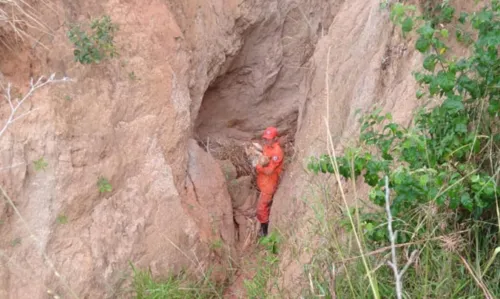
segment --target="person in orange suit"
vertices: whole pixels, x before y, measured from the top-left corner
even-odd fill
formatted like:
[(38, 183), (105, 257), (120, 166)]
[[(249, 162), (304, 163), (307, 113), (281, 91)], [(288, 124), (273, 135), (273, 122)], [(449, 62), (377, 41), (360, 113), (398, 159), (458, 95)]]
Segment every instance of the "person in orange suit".
[(277, 138), (278, 136), (278, 130), (274, 127), (267, 127), (262, 137), (264, 141), (263, 151), (263, 155), (267, 157), (269, 162), (266, 165), (256, 164), (257, 180), (257, 185), (260, 191), (260, 195), (257, 208), (257, 218), (261, 225), (259, 236), (267, 236), (271, 203), (272, 203), (273, 196), (277, 188), (280, 176), (282, 170), (284, 154)]

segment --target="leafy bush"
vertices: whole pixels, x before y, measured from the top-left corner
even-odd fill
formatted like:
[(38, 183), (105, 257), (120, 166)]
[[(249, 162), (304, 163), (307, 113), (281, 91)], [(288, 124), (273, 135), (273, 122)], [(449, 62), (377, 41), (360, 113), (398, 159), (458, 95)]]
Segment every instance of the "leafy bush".
[[(418, 99), (431, 99), (415, 113), (413, 123), (407, 128), (393, 122), (390, 114), (382, 114), (379, 108), (361, 117), (359, 146), (346, 149), (341, 157), (325, 155), (311, 158), (307, 168), (315, 173), (335, 173), (347, 179), (362, 177), (370, 187), (369, 200), (380, 206), (385, 204), (385, 176), (389, 177), (389, 187), (392, 199), (389, 210), (394, 217), (393, 230), (397, 232), (397, 245), (389, 244), (388, 219), (381, 210), (363, 211), (356, 197), (356, 207), (349, 207), (344, 197), (344, 212), (349, 218), (322, 217), (319, 226), (328, 228), (328, 234), (319, 235), (326, 246), (318, 251), (308, 270), (311, 291), (305, 289), (305, 294), (330, 298), (473, 298), (482, 295), (486, 298), (500, 297), (500, 272), (494, 270), (500, 266), (498, 239), (500, 231), (500, 211), (498, 203), (500, 163), (500, 51), (500, 1), (494, 0), (490, 5), (473, 14), (461, 13), (457, 15), (454, 9), (445, 1), (433, 6), (422, 16), (416, 16), (416, 7), (395, 3), (391, 4), (391, 20), (402, 28), (404, 36), (417, 33), (415, 48), (425, 56), (421, 71), (414, 73), (420, 88), (415, 95)], [(404, 292), (395, 291), (394, 284), (395, 280), (390, 267), (385, 267), (389, 250), (403, 264), (411, 260), (409, 252), (417, 252), (418, 260), (408, 268), (403, 282)], [(470, 55), (460, 58), (452, 57), (447, 44), (454, 30), (456, 40), (466, 46), (470, 45)], [(349, 229), (346, 235), (337, 236), (334, 229), (341, 225)], [(324, 203), (325, 209), (333, 203)]]
[(82, 25), (76, 25), (72, 26), (68, 33), (68, 37), (75, 47), (74, 52), (74, 57), (75, 61), (85, 64), (100, 63), (103, 59), (112, 58), (118, 55), (114, 45), (114, 38), (115, 34), (118, 30), (118, 26), (112, 22), (109, 16), (104, 16), (100, 18), (92, 20), (90, 24), (90, 30), (82, 29)]
[[(360, 147), (348, 149), (342, 157), (337, 158), (339, 174), (349, 179), (363, 176), (366, 183), (371, 186), (370, 199), (378, 205), (384, 205), (384, 185), (383, 178), (386, 174), (390, 179), (390, 189), (395, 193), (391, 208), (394, 215), (401, 216), (421, 204), (431, 202), (442, 208), (454, 210), (465, 220), (469, 215), (476, 219), (490, 212), (497, 202), (498, 184), (500, 127), (498, 118), (500, 111), (500, 62), (498, 48), (500, 44), (500, 1), (493, 1), (493, 5), (470, 16), (462, 13), (458, 21), (464, 24), (468, 22), (477, 35), (470, 57), (457, 59), (448, 57), (445, 41), (449, 38), (446, 29), (437, 29), (431, 21), (411, 16), (415, 10), (398, 3), (394, 5), (391, 16), (394, 21), (401, 25), (403, 32), (409, 33), (417, 21), (423, 22), (416, 31), (419, 36), (415, 45), (417, 50), (426, 55), (423, 64), (423, 71), (414, 74), (422, 89), (417, 92), (417, 97), (437, 97), (441, 99), (439, 104), (431, 108), (422, 108), (415, 116), (413, 125), (407, 129), (393, 122), (390, 114), (381, 115), (379, 109), (361, 118)], [(319, 158), (312, 158), (308, 166), (314, 172), (333, 173), (335, 169), (332, 156), (324, 155)], [(454, 10), (443, 7), (446, 21), (454, 16)], [(404, 241), (405, 235), (400, 233), (400, 241)]]

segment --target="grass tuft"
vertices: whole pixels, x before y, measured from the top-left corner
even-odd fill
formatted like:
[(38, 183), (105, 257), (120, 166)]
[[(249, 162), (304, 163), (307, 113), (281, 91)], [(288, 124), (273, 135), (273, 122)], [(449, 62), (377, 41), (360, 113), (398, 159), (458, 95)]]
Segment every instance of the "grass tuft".
[(154, 279), (150, 271), (140, 271), (131, 265), (133, 272), (133, 283), (136, 299), (173, 299), (196, 298), (205, 299), (222, 298), (223, 288), (219, 285), (209, 279), (210, 275), (204, 275), (204, 278), (198, 280), (191, 277), (184, 273), (176, 275), (171, 275), (164, 279), (158, 280)]

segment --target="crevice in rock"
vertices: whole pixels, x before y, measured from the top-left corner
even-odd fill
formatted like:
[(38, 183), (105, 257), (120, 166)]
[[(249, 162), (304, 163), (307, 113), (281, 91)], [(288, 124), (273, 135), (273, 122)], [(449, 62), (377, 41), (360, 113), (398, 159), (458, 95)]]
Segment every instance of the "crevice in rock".
[(333, 19), (334, 8), (323, 1), (311, 0), (306, 3), (282, 2), (289, 7), (275, 12), (273, 18), (267, 18), (248, 27), (242, 34), (241, 47), (219, 68), (219, 72), (205, 91), (194, 125), (194, 135), (200, 146), (220, 162), (232, 200), (236, 230), (240, 243), (249, 236), (242, 226), (252, 227), (258, 193), (255, 182), (255, 173), (245, 154), (244, 146), (250, 142), (259, 142), (262, 133), (267, 126), (276, 126), (280, 134), (280, 141), (285, 153), (285, 172), (294, 155), (294, 141), (298, 123), (300, 105), (304, 103), (307, 92), (304, 81), (310, 70), (308, 66), (320, 38), (324, 34), (322, 27)]

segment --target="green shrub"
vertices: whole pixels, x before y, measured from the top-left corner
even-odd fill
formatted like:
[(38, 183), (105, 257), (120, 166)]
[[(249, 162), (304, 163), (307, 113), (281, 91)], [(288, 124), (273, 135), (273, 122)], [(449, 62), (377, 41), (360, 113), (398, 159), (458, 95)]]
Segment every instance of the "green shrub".
[[(414, 47), (426, 56), (423, 63), (423, 71), (414, 73), (416, 80), (422, 87), (416, 97), (437, 97), (442, 99), (439, 105), (429, 109), (423, 108), (415, 115), (414, 124), (409, 129), (392, 122), (391, 114), (381, 115), (379, 109), (361, 118), (360, 147), (348, 149), (344, 156), (337, 158), (339, 174), (349, 179), (363, 176), (366, 183), (371, 186), (370, 199), (381, 207), (384, 203), (384, 185), (383, 178), (386, 174), (390, 179), (390, 187), (394, 194), (391, 210), (397, 216), (403, 215), (420, 204), (432, 202), (439, 207), (456, 211), (464, 219), (471, 215), (474, 219), (489, 215), (496, 205), (499, 189), (498, 184), (500, 125), (498, 117), (500, 112), (500, 62), (498, 48), (500, 44), (500, 1), (494, 1), (492, 6), (470, 16), (461, 13), (460, 21), (469, 22), (477, 35), (470, 57), (454, 59), (447, 56), (446, 33), (425, 21), (416, 31), (419, 36)], [(308, 166), (314, 172), (333, 173), (335, 168), (331, 157), (324, 155), (319, 158), (312, 158)], [(402, 8), (399, 3), (394, 6), (397, 11), (394, 20), (401, 20), (403, 31), (409, 31), (410, 26), (405, 27), (406, 13), (414, 10)], [(400, 241), (405, 241), (405, 234), (400, 234)]]
[[(389, 209), (394, 218), (392, 225), (398, 236), (396, 246), (389, 245), (387, 218), (383, 209), (364, 211), (357, 197), (355, 207), (349, 207), (345, 200), (343, 213), (350, 218), (322, 217), (318, 226), (325, 227), (334, 232), (338, 226), (348, 227), (346, 235), (319, 235), (324, 244), (308, 267), (310, 290), (304, 290), (305, 297), (321, 295), (326, 298), (392, 298), (396, 296), (391, 268), (387, 266), (389, 251), (397, 252), (397, 258), (402, 266), (408, 261), (410, 252), (418, 251), (418, 260), (407, 268), (403, 285), (404, 294), (397, 295), (408, 298), (496, 298), (500, 296), (500, 271), (491, 270), (500, 268), (498, 237), (500, 233), (499, 183), (500, 163), (500, 16), (500, 1), (496, 0), (473, 14), (457, 13), (446, 1), (432, 7), (432, 12), (417, 17), (415, 7), (395, 3), (391, 5), (391, 20), (401, 27), (404, 35), (417, 34), (415, 49), (425, 55), (421, 71), (414, 73), (420, 88), (415, 95), (418, 99), (434, 99), (432, 107), (423, 106), (415, 113), (412, 124), (406, 128), (393, 122), (390, 114), (382, 114), (379, 108), (361, 117), (359, 146), (347, 148), (341, 157), (325, 155), (311, 158), (307, 168), (315, 173), (335, 173), (347, 179), (355, 179), (361, 176), (370, 187), (369, 200), (382, 207), (385, 203), (385, 176), (389, 177), (389, 187), (392, 200)], [(447, 43), (454, 28), (458, 42), (471, 46), (469, 55), (461, 58), (451, 57)]]
[(90, 30), (84, 30), (82, 25), (75, 25), (71, 27), (68, 33), (68, 37), (74, 45), (74, 57), (75, 61), (85, 64), (99, 63), (108, 58), (112, 58), (118, 55), (114, 45), (114, 40), (115, 34), (118, 30), (118, 26), (112, 23), (110, 17), (106, 15), (100, 18), (92, 20), (90, 24)]

